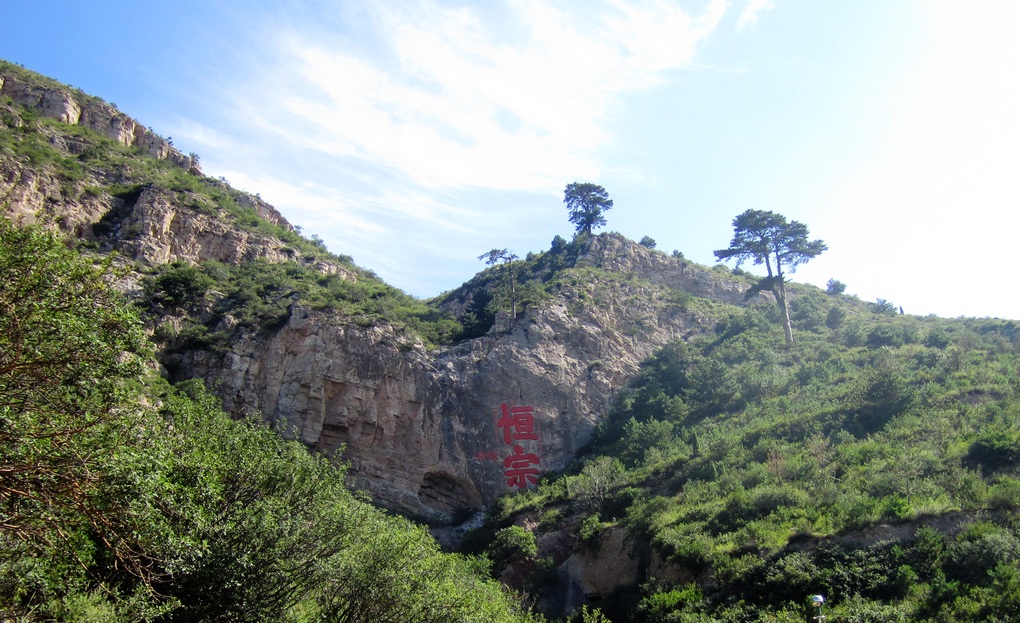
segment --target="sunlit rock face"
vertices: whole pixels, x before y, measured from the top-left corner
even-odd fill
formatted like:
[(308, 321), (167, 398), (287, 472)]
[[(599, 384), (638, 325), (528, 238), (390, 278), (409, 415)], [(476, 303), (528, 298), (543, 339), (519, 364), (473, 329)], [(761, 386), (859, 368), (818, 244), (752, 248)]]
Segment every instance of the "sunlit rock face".
[[(640, 363), (667, 342), (706, 330), (708, 321), (683, 302), (692, 295), (742, 305), (740, 281), (635, 243), (617, 234), (602, 234), (559, 265), (580, 268), (556, 280), (545, 299), (514, 318), (502, 314), (488, 333), (445, 349), (427, 350), (417, 339), (379, 320), (370, 326), (294, 304), (278, 326), (245, 331), (235, 319), (225, 316), (214, 331), (230, 337), (214, 349), (196, 347), (175, 353), (169, 372), (174, 379), (199, 378), (222, 397), (226, 409), (235, 416), (261, 419), (313, 449), (349, 463), (352, 480), (385, 507), (433, 521), (448, 521), (490, 504), (500, 495), (533, 486), (541, 475), (564, 467), (591, 438), (597, 424), (637, 372)], [(44, 222), (105, 252), (115, 251), (128, 265), (153, 267), (177, 261), (231, 263), (301, 261), (294, 248), (260, 229), (241, 227), (206, 197), (185, 190), (133, 185), (122, 167), (90, 168), (82, 179), (70, 182), (49, 166), (31, 166), (0, 155), (0, 205), (5, 216), (21, 223)], [(197, 163), (110, 105), (66, 89), (29, 84), (10, 75), (0, 77), (0, 91), (15, 103), (63, 123), (84, 125), (121, 144), (170, 161), (197, 176)], [(37, 129), (69, 157), (87, 156), (88, 143), (75, 133), (62, 133), (43, 123)], [(267, 221), (287, 230), (293, 229), (275, 209), (257, 197), (231, 191), (232, 197)], [(458, 316), (477, 294), (466, 286), (444, 304), (446, 311)], [(348, 266), (324, 262), (315, 269), (351, 280), (359, 278)], [(8, 102), (0, 107), (6, 124), (22, 122), (19, 112)], [(119, 280), (118, 286), (137, 293), (140, 273)], [(180, 327), (184, 318), (171, 315), (161, 321)]]
[(14, 103), (35, 110), (39, 115), (71, 125), (82, 125), (125, 146), (136, 147), (153, 157), (170, 161), (184, 169), (200, 175), (201, 169), (198, 160), (192, 155), (185, 156), (173, 147), (169, 139), (164, 139), (107, 103), (79, 92), (60, 87), (28, 83), (13, 75), (0, 74), (0, 96), (9, 97)]
[[(688, 284), (708, 294), (740, 298), (739, 291), (702, 270), (688, 266), (679, 274), (682, 262), (614, 236), (604, 236), (579, 260), (599, 266), (610, 257), (623, 273), (600, 273), (588, 281), (562, 284), (550, 299), (513, 320), (502, 316), (488, 334), (440, 351), (427, 352), (420, 344), (385, 325), (364, 327), (306, 309), (292, 308), (289, 321), (269, 335), (243, 337), (225, 353), (193, 352), (183, 356), (179, 374), (203, 378), (224, 397), (225, 405), (235, 416), (260, 417), (316, 450), (338, 456), (350, 463), (353, 480), (386, 507), (434, 521), (448, 520), (491, 503), (498, 495), (531, 486), (542, 473), (562, 469), (591, 438), (596, 424), (637, 371), (639, 363), (668, 341), (704, 330), (704, 319), (668, 304), (654, 280)], [(636, 267), (644, 276), (632, 277)]]
[[(173, 378), (201, 378), (220, 396), (231, 415), (264, 419), (285, 435), (349, 463), (353, 482), (386, 508), (443, 523), (490, 504), (498, 495), (532, 486), (542, 474), (563, 468), (591, 438), (596, 424), (637, 371), (639, 363), (668, 341), (705, 330), (706, 320), (671, 302), (668, 287), (725, 300), (739, 300), (739, 288), (707, 271), (612, 235), (597, 236), (575, 264), (599, 269), (556, 285), (548, 299), (513, 319), (503, 314), (487, 334), (446, 349), (427, 351), (419, 341), (382, 322), (368, 327), (294, 304), (281, 326), (245, 333), (227, 316), (216, 329), (233, 336), (218, 350), (185, 350), (175, 356)], [(294, 251), (275, 237), (241, 228), (200, 205), (188, 194), (150, 186), (118, 196), (72, 192), (53, 175), (0, 161), (0, 184), (7, 216), (25, 222), (45, 222), (135, 262), (153, 266), (176, 261), (242, 263), (260, 259), (274, 263), (294, 258)], [(290, 227), (274, 209), (253, 196), (248, 199), (263, 218)], [(342, 265), (323, 266), (321, 271), (355, 279)], [(137, 288), (137, 279), (124, 286)]]

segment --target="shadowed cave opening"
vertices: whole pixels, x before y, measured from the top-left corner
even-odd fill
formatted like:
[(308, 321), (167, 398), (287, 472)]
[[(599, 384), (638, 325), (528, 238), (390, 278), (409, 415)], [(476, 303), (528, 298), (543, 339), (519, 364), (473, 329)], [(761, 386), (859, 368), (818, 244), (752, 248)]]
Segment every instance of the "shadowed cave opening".
[(461, 515), (468, 511), (476, 510), (482, 506), (482, 499), (474, 483), (469, 480), (457, 477), (446, 472), (434, 472), (426, 472), (418, 492), (418, 497), (422, 504), (438, 512), (451, 517)]

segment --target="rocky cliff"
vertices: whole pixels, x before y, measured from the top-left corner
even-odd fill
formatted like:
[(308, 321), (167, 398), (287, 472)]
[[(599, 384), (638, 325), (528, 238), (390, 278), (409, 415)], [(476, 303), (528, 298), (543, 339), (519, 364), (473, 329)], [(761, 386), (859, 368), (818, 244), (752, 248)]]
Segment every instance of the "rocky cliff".
[[(514, 319), (502, 315), (487, 334), (444, 348), (428, 351), (421, 341), (380, 319), (366, 324), (336, 312), (318, 311), (295, 301), (283, 322), (260, 332), (238, 327), (225, 318), (220, 327), (230, 338), (215, 348), (197, 346), (176, 354), (175, 376), (202, 379), (223, 397), (225, 408), (238, 417), (260, 417), (318, 451), (340, 455), (351, 464), (351, 476), (380, 503), (391, 509), (440, 522), (490, 504), (498, 495), (527, 488), (546, 472), (563, 468), (591, 438), (596, 424), (645, 359), (666, 342), (708, 329), (710, 322), (698, 300), (742, 305), (745, 284), (725, 271), (710, 270), (644, 247), (613, 233), (592, 237), (545, 286), (549, 295)], [(203, 177), (202, 192), (185, 178), (202, 178), (194, 158), (186, 157), (113, 107), (63, 88), (30, 83), (21, 74), (0, 75), (6, 131), (24, 130), (25, 109), (63, 124), (89, 127), (89, 133), (71, 133), (41, 122), (31, 129), (51, 155), (38, 160), (0, 151), (0, 203), (6, 216), (22, 222), (47, 222), (98, 249), (130, 258), (142, 274), (168, 262), (240, 264), (254, 260), (308, 262), (279, 232), (294, 233), (282, 215), (263, 201)], [(94, 133), (131, 149), (135, 157), (168, 161), (179, 173), (146, 178), (139, 163), (90, 157), (98, 144)], [(359, 277), (340, 262), (316, 260), (316, 271), (353, 281)], [(468, 287), (447, 302), (451, 313), (471, 299), (476, 293)], [(231, 210), (257, 215), (269, 228), (244, 223)]]
[(59, 85), (51, 86), (40, 84), (38, 79), (32, 80), (15, 74), (11, 69), (0, 74), (0, 96), (9, 97), (14, 103), (35, 111), (42, 116), (71, 125), (81, 125), (125, 146), (134, 147), (155, 158), (167, 160), (196, 174), (201, 172), (199, 161), (194, 155), (186, 156), (173, 147), (168, 139), (163, 138), (110, 105), (98, 99)]
[(707, 329), (709, 322), (702, 314), (676, 305), (672, 296), (676, 288), (734, 303), (742, 302), (741, 285), (678, 259), (644, 248), (614, 233), (595, 237), (577, 264), (595, 268), (561, 283), (550, 299), (513, 320), (504, 317), (485, 335), (433, 353), (384, 326), (362, 327), (325, 314), (295, 308), (284, 326), (268, 335), (247, 335), (224, 352), (196, 351), (185, 354), (180, 367), (183, 375), (203, 378), (222, 393), (228, 410), (239, 416), (258, 413), (318, 451), (343, 453), (358, 484), (387, 507), (438, 521), (490, 504), (499, 494), (528, 486), (531, 475), (563, 468), (590, 439), (598, 421), (638, 369), (639, 363), (668, 341)]

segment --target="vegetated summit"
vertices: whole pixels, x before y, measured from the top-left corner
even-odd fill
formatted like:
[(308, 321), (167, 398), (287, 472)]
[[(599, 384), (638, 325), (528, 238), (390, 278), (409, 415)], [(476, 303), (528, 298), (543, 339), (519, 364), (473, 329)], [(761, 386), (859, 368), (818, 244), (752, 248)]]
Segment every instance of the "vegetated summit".
[[(754, 279), (721, 266), (704, 267), (611, 234), (578, 236), (516, 262), (491, 266), (460, 288), (429, 302), (413, 299), (295, 232), (270, 205), (201, 174), (196, 155), (185, 155), (111, 106), (13, 66), (1, 65), (0, 199), (6, 218), (17, 224), (43, 223), (64, 232), (84, 257), (115, 257), (117, 287), (134, 301), (167, 378), (194, 393), (201, 379), (233, 417), (262, 421), (323, 456), (343, 458), (353, 482), (382, 506), (433, 524), (446, 542), (493, 560), (492, 573), (547, 616), (623, 621), (805, 620), (808, 594), (824, 593), (831, 615), (857, 620), (1007, 620), (1020, 615), (1016, 507), (1020, 502), (1020, 428), (1016, 395), (1019, 327), (1014, 321), (922, 318), (895, 313), (896, 309), (790, 282), (786, 295), (798, 343), (788, 348), (776, 304), (767, 292), (745, 300)], [(227, 558), (237, 553), (239, 532), (219, 546)], [(179, 596), (198, 589), (170, 575)]]

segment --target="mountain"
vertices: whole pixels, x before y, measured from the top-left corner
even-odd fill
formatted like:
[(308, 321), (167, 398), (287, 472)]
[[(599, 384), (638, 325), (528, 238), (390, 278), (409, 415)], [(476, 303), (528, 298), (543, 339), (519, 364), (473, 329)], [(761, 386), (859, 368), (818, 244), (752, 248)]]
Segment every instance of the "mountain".
[[(542, 284), (544, 299), (513, 320), (501, 313), (496, 324), (479, 336), (433, 347), (381, 314), (372, 318), (352, 316), (335, 305), (314, 304), (295, 292), (275, 294), (281, 309), (269, 328), (240, 324), (226, 293), (210, 291), (189, 306), (153, 305), (152, 330), (164, 338), (165, 361), (173, 381), (199, 377), (223, 397), (226, 410), (238, 417), (256, 415), (319, 452), (342, 452), (356, 482), (384, 507), (432, 521), (446, 522), (489, 505), (501, 494), (528, 483), (528, 475), (561, 470), (591, 438), (598, 420), (648, 355), (674, 338), (705, 330), (710, 322), (694, 300), (743, 305), (743, 280), (643, 247), (614, 234), (604, 234), (580, 245), (521, 264), (529, 280)], [(196, 156), (184, 156), (139, 124), (109, 106), (62, 88), (6, 73), (0, 93), (47, 122), (41, 126), (28, 162), (8, 155), (0, 160), (4, 174), (0, 192), (8, 217), (24, 222), (47, 220), (81, 241), (133, 263), (134, 273), (123, 286), (140, 297), (144, 279), (168, 266), (263, 262), (313, 274), (319, 291), (378, 281), (364, 271), (301, 240), (273, 206), (201, 174)], [(536, 457), (523, 481), (509, 476), (505, 462), (514, 450), (498, 426), (504, 410), (526, 409), (534, 424), (523, 453)], [(488, 277), (447, 294), (433, 313), (461, 319), (478, 297), (494, 287), (498, 267)], [(182, 346), (178, 335), (185, 326), (218, 335), (214, 348), (200, 339)], [(16, 130), (20, 113), (8, 106), (5, 114)]]
[(1009, 620), (1020, 614), (1020, 540), (1014, 512), (1020, 505), (1019, 325), (1009, 320), (919, 318), (811, 286), (789, 283), (790, 313), (799, 342), (786, 348), (774, 300), (768, 292), (746, 297), (756, 280), (743, 271), (701, 266), (610, 233), (554, 240), (549, 250), (495, 264), (452, 291), (425, 302), (409, 296), (299, 233), (270, 204), (202, 174), (197, 155), (186, 155), (110, 105), (10, 64), (0, 66), (0, 209), (15, 224), (39, 223), (58, 231), (84, 256), (106, 258), (119, 268), (114, 285), (140, 310), (164, 376), (182, 388), (200, 380), (235, 420), (260, 421), (319, 455), (343, 462), (354, 485), (385, 509), (428, 523), (446, 545), (493, 559), (492, 573), (548, 616), (601, 616), (617, 621), (801, 620), (812, 613), (805, 597), (824, 592), (836, 615), (852, 620)]

